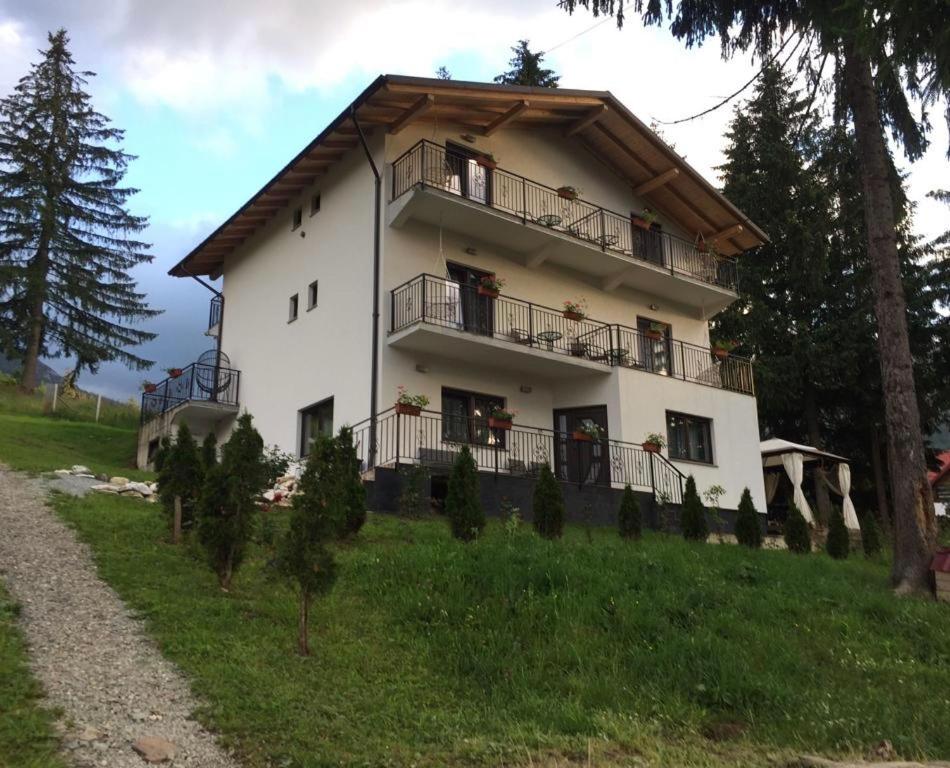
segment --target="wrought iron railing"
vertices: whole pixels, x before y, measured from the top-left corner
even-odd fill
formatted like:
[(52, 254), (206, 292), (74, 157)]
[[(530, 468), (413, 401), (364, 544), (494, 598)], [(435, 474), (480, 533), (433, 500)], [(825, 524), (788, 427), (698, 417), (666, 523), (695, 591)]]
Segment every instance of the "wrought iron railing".
[(654, 337), (650, 332), (590, 319), (571, 320), (562, 311), (505, 295), (494, 298), (481, 294), (477, 287), (423, 273), (391, 291), (391, 331), (396, 332), (418, 323), (428, 324), (503, 341), (510, 344), (568, 355), (614, 366), (622, 366), (750, 395), (755, 395), (751, 360), (734, 355), (722, 355), (711, 349), (674, 339), (662, 334)]
[(455, 154), (440, 145), (422, 139), (393, 162), (392, 200), (420, 185), (433, 187), (509, 214), (526, 224), (530, 223), (564, 233), (604, 250), (656, 265), (675, 275), (684, 276), (736, 292), (738, 284), (736, 260), (698, 247), (696, 243), (660, 231), (643, 229), (633, 223), (633, 216), (620, 214), (581, 199), (562, 196), (557, 190), (501, 168), (486, 168), (475, 159)]
[(170, 376), (156, 385), (153, 392), (145, 391), (142, 396), (141, 407), (141, 419), (143, 423), (185, 402), (192, 401), (200, 401), (217, 403), (223, 405), (238, 406), (240, 379), (240, 371), (234, 369), (212, 365), (194, 363), (182, 369), (179, 376)]
[(460, 417), (424, 410), (417, 415), (402, 414), (390, 408), (378, 416), (373, 441), (373, 430), (369, 419), (354, 426), (354, 439), (363, 468), (404, 464), (420, 464), (436, 470), (450, 467), (463, 446), (467, 444), (479, 471), (523, 477), (536, 477), (543, 464), (550, 466), (559, 480), (584, 485), (602, 485), (621, 488), (628, 484), (633, 488), (653, 492), (656, 498), (681, 504), (685, 476), (661, 454), (646, 451), (639, 445), (606, 438), (587, 440), (577, 439), (573, 433), (562, 433), (551, 429), (514, 424), (509, 430), (492, 427), (486, 419)]

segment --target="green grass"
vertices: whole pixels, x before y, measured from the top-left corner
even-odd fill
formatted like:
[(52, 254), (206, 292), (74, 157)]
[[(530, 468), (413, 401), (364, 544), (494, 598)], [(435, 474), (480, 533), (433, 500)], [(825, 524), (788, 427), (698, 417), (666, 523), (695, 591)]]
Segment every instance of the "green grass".
[(27, 666), (25, 647), (15, 622), (19, 610), (0, 584), (0, 767), (5, 768), (61, 768), (63, 764), (57, 755), (58, 741), (53, 729), (54, 713), (42, 705), (40, 688)]
[[(477, 543), (463, 546), (450, 538), (442, 520), (408, 521), (374, 515), (355, 543), (340, 550), (340, 581), (312, 612), (312, 659), (295, 656), (295, 599), (290, 589), (267, 579), (267, 551), (256, 547), (227, 596), (191, 548), (170, 546), (158, 508), (121, 498), (101, 496), (82, 499), (56, 498), (57, 509), (93, 548), (102, 576), (143, 616), (164, 652), (185, 671), (207, 706), (198, 715), (243, 755), (248, 766), (407, 765), (427, 766), (586, 765), (589, 748), (596, 766), (627, 765), (637, 754), (653, 765), (758, 765), (794, 751), (858, 755), (885, 737), (907, 758), (950, 756), (950, 732), (942, 715), (950, 708), (950, 611), (946, 606), (892, 596), (885, 564), (694, 544), (656, 534), (635, 545), (622, 542), (612, 531), (569, 529), (564, 541), (547, 543), (525, 529), (511, 536), (495, 523)], [(738, 732), (723, 740), (706, 738), (716, 728)]]
[[(56, 412), (52, 411), (51, 385), (43, 385), (30, 395), (19, 391), (15, 379), (7, 375), (0, 374), (0, 413), (23, 415), (43, 416), (64, 421), (95, 422), (96, 404), (96, 396), (79, 391), (76, 397), (58, 397)], [(139, 420), (139, 409), (137, 403), (131, 400), (125, 404), (104, 398), (101, 405), (98, 424), (137, 430)]]

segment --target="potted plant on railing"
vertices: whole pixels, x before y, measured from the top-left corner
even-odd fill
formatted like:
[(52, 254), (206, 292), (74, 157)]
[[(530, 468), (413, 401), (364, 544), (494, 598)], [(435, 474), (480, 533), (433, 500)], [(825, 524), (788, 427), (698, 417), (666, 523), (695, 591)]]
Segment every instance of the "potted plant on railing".
[(665, 439), (662, 435), (655, 433), (648, 433), (645, 437), (642, 448), (645, 452), (652, 453), (659, 453), (667, 444)]
[(634, 215), (632, 218), (634, 225), (645, 230), (650, 230), (658, 217), (656, 213), (652, 211), (648, 208), (644, 208), (640, 215)]
[(648, 327), (644, 332), (644, 335), (649, 339), (656, 341), (662, 341), (666, 332), (668, 327), (665, 323), (657, 322), (651, 322)]
[(516, 411), (509, 410), (499, 407), (492, 409), (488, 419), (488, 424), (490, 428), (508, 430), (512, 429), (512, 424), (513, 420), (516, 415)]
[(574, 300), (567, 300), (563, 302), (563, 316), (567, 319), (573, 321), (580, 321), (585, 319), (587, 315), (587, 311), (588, 307), (586, 299), (581, 298)]
[(577, 200), (580, 194), (580, 190), (578, 188), (567, 185), (558, 188), (557, 191), (558, 196), (564, 199), (572, 201)]
[(400, 385), (397, 390), (398, 394), (397, 400), (395, 404), (395, 410), (397, 414), (415, 416), (421, 415), (421, 410), (429, 404), (429, 399), (426, 395), (420, 394), (411, 394), (404, 385)]
[(735, 341), (720, 340), (713, 343), (712, 347), (712, 351), (715, 357), (720, 360), (727, 359), (732, 351), (736, 348), (737, 344)]
[(581, 442), (590, 442), (601, 439), (603, 435), (603, 430), (596, 423), (589, 421), (585, 421), (576, 429), (572, 433), (573, 440)]
[(183, 371), (181, 368), (172, 367), (172, 368), (165, 369), (170, 378), (174, 379), (178, 378), (182, 375)]
[(475, 159), (477, 164), (480, 166), (490, 170), (495, 170), (497, 167), (497, 162), (491, 153), (487, 153), (483, 154), (479, 154)]
[(157, 392), (157, 384), (147, 380), (145, 380), (142, 385), (143, 387), (143, 391), (147, 394), (151, 394)]
[(506, 284), (506, 280), (495, 275), (491, 274), (485, 276), (480, 279), (477, 289), (478, 295), (489, 297), (494, 299), (498, 297), (501, 289)]

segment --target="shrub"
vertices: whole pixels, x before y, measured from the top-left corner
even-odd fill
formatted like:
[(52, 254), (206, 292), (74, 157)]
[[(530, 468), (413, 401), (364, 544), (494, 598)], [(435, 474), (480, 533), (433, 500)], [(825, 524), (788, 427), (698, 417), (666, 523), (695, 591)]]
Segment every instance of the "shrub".
[(400, 514), (411, 518), (421, 517), (425, 512), (428, 506), (425, 494), (426, 481), (428, 477), (428, 472), (425, 466), (421, 464), (412, 464), (402, 470), (402, 488), (399, 501), (399, 508)]
[(868, 512), (860, 522), (861, 530), (862, 547), (865, 557), (871, 558), (879, 555), (882, 550), (882, 546), (881, 535), (876, 516), (873, 512)]
[(266, 473), (267, 477), (266, 486), (272, 489), (276, 484), (278, 479), (286, 474), (289, 467), (294, 458), (290, 454), (283, 451), (275, 444), (264, 449), (263, 456), (263, 461), (266, 468)]
[(480, 501), (476, 464), (467, 446), (463, 446), (453, 464), (449, 480), (445, 504), (445, 512), (451, 524), (453, 536), (464, 541), (470, 541), (476, 538), (485, 526), (485, 516)]
[(752, 548), (758, 548), (762, 546), (762, 535), (758, 512), (753, 503), (749, 489), (745, 488), (742, 493), (738, 507), (735, 525), (735, 534), (739, 544)]
[(333, 440), (324, 435), (318, 435), (313, 442), (299, 485), (300, 493), (294, 497), (288, 528), (282, 540), (276, 563), (278, 572), (297, 586), (299, 595), (298, 608), (298, 653), (309, 656), (308, 630), (310, 605), (314, 596), (329, 590), (335, 579), (336, 569), (333, 555), (328, 546), (346, 526), (346, 511), (345, 484), (340, 482), (346, 468), (339, 464), (341, 455), (340, 444), (346, 440), (342, 435)]
[(156, 473), (160, 473), (164, 464), (164, 462), (172, 447), (171, 437), (166, 434), (161, 438), (158, 449), (156, 451), (153, 458), (153, 466)]
[(217, 438), (213, 432), (209, 432), (203, 440), (201, 448), (201, 461), (204, 472), (206, 473), (218, 463)]
[(550, 539), (560, 538), (563, 532), (565, 512), (562, 491), (549, 465), (545, 462), (541, 467), (539, 477), (534, 490), (533, 501), (533, 521), (535, 529), (542, 537)]
[(263, 458), (263, 440), (253, 425), (251, 415), (246, 413), (238, 419), (238, 424), (222, 451), (221, 461), (207, 475), (203, 484), (198, 506), (198, 537), (210, 565), (217, 575), (222, 590), (229, 590), (234, 573), (242, 562), (252, 534), (258, 497), (267, 486), (268, 470)]
[(618, 516), (618, 523), (620, 536), (625, 539), (640, 540), (642, 533), (642, 522), (639, 504), (636, 495), (628, 483), (624, 489)]
[(809, 526), (796, 504), (791, 503), (785, 524), (784, 539), (789, 551), (799, 554), (805, 554), (811, 552), (811, 540)]
[(708, 536), (708, 529), (704, 507), (697, 491), (694, 478), (690, 474), (687, 478), (683, 498), (681, 514), (681, 529), (683, 537), (688, 540), (699, 541), (705, 541)]
[(334, 448), (333, 466), (334, 500), (341, 505), (340, 523), (342, 536), (355, 536), (366, 522), (366, 512), (365, 491), (360, 474), (360, 463), (354, 442), (352, 428), (344, 426), (340, 430), (337, 437), (333, 442)]
[(826, 551), (833, 559), (846, 559), (849, 554), (849, 533), (845, 524), (842, 511), (839, 506), (835, 506), (832, 511), (829, 523), (829, 527), (826, 542)]
[(189, 526), (193, 523), (196, 506), (204, 478), (204, 473), (196, 443), (186, 422), (179, 425), (175, 441), (165, 450), (158, 475), (159, 497), (170, 523), (173, 542), (179, 544), (183, 526)]

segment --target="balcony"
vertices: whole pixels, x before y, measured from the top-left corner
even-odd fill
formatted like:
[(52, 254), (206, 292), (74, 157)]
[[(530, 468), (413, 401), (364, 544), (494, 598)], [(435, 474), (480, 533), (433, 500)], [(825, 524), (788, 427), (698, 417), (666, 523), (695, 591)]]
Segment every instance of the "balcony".
[(621, 488), (629, 484), (632, 488), (652, 492), (655, 498), (681, 504), (684, 475), (661, 454), (645, 451), (640, 445), (602, 437), (582, 440), (577, 433), (565, 433), (546, 428), (515, 424), (509, 429), (491, 427), (487, 419), (452, 416), (434, 411), (422, 411), (417, 415), (404, 415), (390, 409), (378, 415), (375, 430), (369, 419), (359, 423), (352, 430), (362, 469), (420, 463), (434, 471), (448, 471), (464, 444), (468, 447), (479, 471), (518, 477), (536, 478), (543, 464), (549, 464), (559, 480), (580, 485), (595, 485)]
[(241, 371), (213, 364), (193, 363), (180, 371), (180, 376), (170, 376), (158, 384), (153, 392), (144, 392), (141, 401), (141, 424), (145, 423), (163, 414), (179, 408), (189, 411), (191, 416), (213, 419), (221, 415), (222, 411), (229, 413), (237, 412)]
[(607, 290), (627, 286), (712, 313), (727, 307), (737, 296), (737, 260), (701, 250), (693, 243), (663, 232), (636, 227), (631, 215), (623, 215), (584, 200), (564, 198), (557, 190), (501, 168), (484, 168), (477, 160), (457, 155), (436, 144), (422, 140), (393, 162), (392, 200), (389, 207), (389, 224), (398, 227), (411, 219), (444, 227), (522, 254), (527, 265), (536, 266), (547, 260), (594, 278)]
[(478, 288), (424, 273), (391, 291), (391, 318), (389, 342), (392, 346), (461, 360), (465, 362), (558, 377), (607, 373), (618, 366), (754, 396), (752, 365), (748, 359), (732, 355), (720, 357), (713, 350), (661, 335), (589, 318), (569, 320), (562, 311), (509, 296), (484, 296)]

